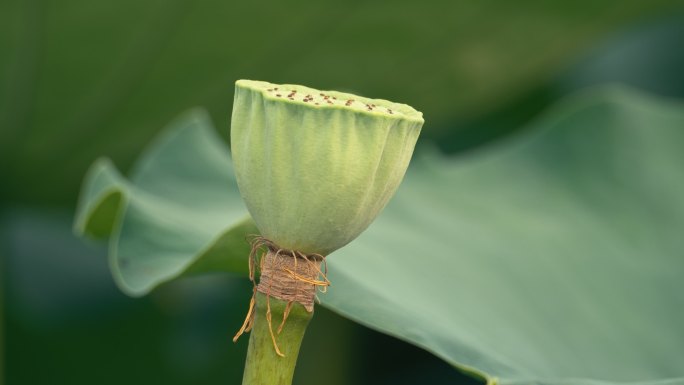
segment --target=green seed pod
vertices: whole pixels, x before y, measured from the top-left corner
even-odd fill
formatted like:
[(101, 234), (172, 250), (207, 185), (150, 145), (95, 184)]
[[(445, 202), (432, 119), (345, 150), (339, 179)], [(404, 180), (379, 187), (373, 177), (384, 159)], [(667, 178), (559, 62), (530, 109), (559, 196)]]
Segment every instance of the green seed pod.
[(326, 255), (350, 242), (368, 227), (394, 194), (404, 175), (424, 121), (421, 113), (407, 105), (331, 91), (321, 91), (298, 85), (277, 85), (260, 81), (238, 80), (236, 86), (231, 126), (231, 150), (239, 189), (249, 211), (262, 235), (280, 247), (305, 253)]

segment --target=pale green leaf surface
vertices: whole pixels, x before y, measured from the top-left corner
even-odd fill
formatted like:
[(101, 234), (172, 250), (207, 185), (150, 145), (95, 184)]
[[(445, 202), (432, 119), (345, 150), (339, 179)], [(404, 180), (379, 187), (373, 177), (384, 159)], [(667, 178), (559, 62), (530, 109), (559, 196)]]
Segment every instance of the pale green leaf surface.
[(374, 225), (355, 242), (329, 257), (332, 286), (324, 304), (362, 323), (422, 346), (456, 365), (508, 383), (542, 383), (645, 382), (674, 378), (670, 383), (684, 384), (684, 167), (684, 108), (680, 105), (668, 105), (619, 89), (572, 99), (546, 116), (531, 132), (464, 159), (448, 160), (433, 156), (414, 159), (414, 166), (392, 203)]
[(178, 119), (148, 150), (137, 164), (130, 182), (126, 181), (107, 160), (99, 160), (91, 168), (85, 182), (75, 224), (76, 232), (96, 237), (110, 237), (110, 266), (117, 282), (124, 291), (132, 295), (143, 295), (155, 286), (185, 273), (212, 271), (246, 272), (244, 257), (248, 251), (244, 235), (257, 233), (239, 197), (227, 147), (216, 134), (206, 113), (196, 109)]
[[(577, 96), (563, 103), (519, 136), (464, 157), (449, 160), (430, 153), (416, 157), (399, 191), (379, 218), (359, 239), (329, 257), (331, 289), (321, 297), (323, 304), (361, 323), (423, 347), (456, 366), (479, 377), (508, 384), (684, 384), (684, 254), (684, 150), (684, 107), (621, 89), (608, 89)], [(245, 235), (253, 230), (250, 220), (230, 229), (244, 213), (226, 150), (202, 116), (195, 114), (190, 123), (171, 130), (148, 152), (129, 184), (104, 163), (98, 163), (85, 183), (77, 230), (100, 235), (112, 227), (111, 254), (114, 274), (124, 291), (141, 294), (187, 271), (235, 271), (247, 269)], [(121, 194), (117, 220), (109, 215), (109, 226), (102, 224), (112, 210), (100, 203), (113, 200), (107, 194)]]

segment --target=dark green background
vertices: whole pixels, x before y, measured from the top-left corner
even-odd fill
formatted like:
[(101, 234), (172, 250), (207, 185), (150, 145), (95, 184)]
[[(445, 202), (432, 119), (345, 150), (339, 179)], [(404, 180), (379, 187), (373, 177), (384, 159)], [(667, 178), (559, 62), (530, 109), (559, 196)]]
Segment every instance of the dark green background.
[[(424, 112), (426, 120), (422, 142), (433, 142), (456, 156), (516, 130), (561, 97), (581, 88), (608, 82), (622, 82), (662, 95), (684, 98), (684, 3), (680, 1), (594, 1), (349, 2), (105, 1), (4, 0), (0, 5), (0, 250), (2, 332), (0, 376), (8, 384), (239, 383), (247, 339), (234, 346), (229, 340), (244, 315), (249, 288), (244, 281), (224, 276), (193, 279), (166, 286), (146, 298), (133, 300), (118, 292), (109, 276), (103, 245), (85, 244), (71, 235), (71, 221), (80, 181), (88, 165), (99, 155), (109, 155), (124, 171), (155, 133), (182, 111), (197, 104), (208, 108), (222, 136), (227, 139), (234, 80), (244, 78), (304, 84), (323, 89), (340, 89), (407, 103)], [(320, 308), (304, 345), (296, 380), (300, 384), (318, 383), (339, 384), (455, 383), (459, 377), (448, 366), (416, 348), (367, 330)], [(228, 295), (230, 291), (245, 292), (245, 298)]]

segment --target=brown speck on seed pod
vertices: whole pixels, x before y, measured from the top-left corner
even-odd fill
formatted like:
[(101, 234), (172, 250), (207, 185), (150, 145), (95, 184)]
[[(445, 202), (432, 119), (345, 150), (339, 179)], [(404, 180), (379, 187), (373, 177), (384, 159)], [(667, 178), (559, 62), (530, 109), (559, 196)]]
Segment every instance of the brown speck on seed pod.
[(318, 94), (321, 96), (326, 96), (322, 93)]
[(337, 98), (333, 96), (332, 98), (335, 100), (337, 100)]
[(274, 89), (269, 89), (266, 91), (272, 92), (273, 90)]
[(277, 97), (281, 97), (283, 95), (279, 94), (276, 94)]
[(294, 100), (294, 98), (293, 97), (289, 97), (290, 100)]
[(390, 109), (388, 109), (389, 114), (393, 114), (393, 111)]
[(275, 86), (274, 90), (278, 90), (280, 88), (276, 87)]

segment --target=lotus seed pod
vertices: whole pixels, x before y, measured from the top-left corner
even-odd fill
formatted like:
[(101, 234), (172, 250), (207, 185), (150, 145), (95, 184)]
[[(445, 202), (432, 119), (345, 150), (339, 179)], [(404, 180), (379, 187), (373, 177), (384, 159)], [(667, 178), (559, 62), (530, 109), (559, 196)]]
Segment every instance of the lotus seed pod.
[(236, 86), (231, 126), (231, 151), (240, 192), (261, 234), (281, 248), (305, 253), (326, 255), (350, 242), (368, 227), (392, 197), (404, 176), (424, 121), (421, 113), (407, 105), (332, 91), (321, 91), (298, 85), (278, 85), (260, 81), (238, 80)]

